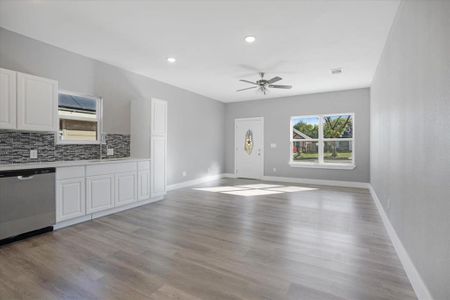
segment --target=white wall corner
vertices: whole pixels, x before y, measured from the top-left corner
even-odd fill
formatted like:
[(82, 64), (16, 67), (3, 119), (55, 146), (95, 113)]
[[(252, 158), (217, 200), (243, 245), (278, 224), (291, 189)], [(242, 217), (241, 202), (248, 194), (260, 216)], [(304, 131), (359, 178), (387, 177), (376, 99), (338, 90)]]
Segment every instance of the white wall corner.
[(192, 186), (203, 183), (220, 179), (226, 176), (223, 175), (225, 174), (216, 174), (214, 175), (210, 175), (191, 180), (178, 183), (170, 185), (167, 186), (167, 191), (170, 191), (178, 189)]
[(400, 260), (414, 290), (419, 300), (433, 300), (432, 296), (428, 289), (426, 285), (412, 261), (409, 255), (403, 245), (391, 223), (372, 185), (369, 183), (369, 190), (378, 210), (389, 237), (395, 249)]

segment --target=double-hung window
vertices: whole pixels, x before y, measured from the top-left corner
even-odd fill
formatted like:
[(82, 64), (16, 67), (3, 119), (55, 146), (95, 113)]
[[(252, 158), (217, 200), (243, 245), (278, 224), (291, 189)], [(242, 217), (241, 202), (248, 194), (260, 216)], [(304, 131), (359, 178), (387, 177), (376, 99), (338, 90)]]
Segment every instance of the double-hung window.
[(101, 142), (102, 106), (102, 99), (98, 97), (80, 95), (75, 93), (63, 91), (59, 93), (58, 102), (58, 112), (59, 128), (57, 142), (61, 144), (96, 144)]
[(344, 114), (333, 114), (319, 115), (299, 116), (291, 117), (290, 124), (290, 139), (291, 143), (290, 166), (307, 167), (338, 168), (349, 169), (354, 168), (354, 113), (346, 113)]

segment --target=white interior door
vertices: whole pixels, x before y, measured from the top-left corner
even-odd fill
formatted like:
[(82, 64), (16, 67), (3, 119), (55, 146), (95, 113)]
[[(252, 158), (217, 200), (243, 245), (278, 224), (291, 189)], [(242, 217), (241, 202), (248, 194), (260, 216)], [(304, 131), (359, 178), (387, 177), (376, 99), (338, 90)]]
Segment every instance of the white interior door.
[(264, 128), (263, 124), (264, 120), (262, 117), (257, 118), (235, 119), (235, 173), (236, 177), (261, 179), (263, 177), (264, 167)]

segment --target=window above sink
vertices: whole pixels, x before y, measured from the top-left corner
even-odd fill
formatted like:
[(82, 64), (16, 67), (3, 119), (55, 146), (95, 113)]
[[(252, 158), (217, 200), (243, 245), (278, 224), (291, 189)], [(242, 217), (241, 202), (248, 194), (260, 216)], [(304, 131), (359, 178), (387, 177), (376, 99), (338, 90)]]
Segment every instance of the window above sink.
[(97, 144), (101, 143), (103, 101), (101, 97), (89, 96), (67, 91), (60, 91), (58, 97), (58, 123), (59, 125), (57, 139), (57, 144)]

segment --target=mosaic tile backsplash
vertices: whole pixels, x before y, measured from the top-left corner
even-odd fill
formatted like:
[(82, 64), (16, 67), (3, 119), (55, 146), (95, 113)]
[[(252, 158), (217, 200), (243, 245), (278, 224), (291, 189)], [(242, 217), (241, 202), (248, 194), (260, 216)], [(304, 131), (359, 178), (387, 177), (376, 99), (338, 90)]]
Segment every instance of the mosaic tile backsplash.
[[(119, 134), (106, 134), (105, 140), (106, 144), (98, 145), (55, 145), (55, 135), (51, 133), (43, 133), (18, 131), (0, 130), (0, 164), (40, 162), (45, 162), (71, 160), (88, 160), (104, 158), (104, 159), (130, 157), (130, 136)], [(38, 153), (38, 159), (30, 159), (30, 150), (36, 149)], [(108, 148), (114, 148), (114, 156), (109, 156), (106, 155)]]

